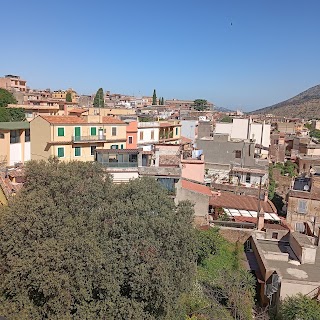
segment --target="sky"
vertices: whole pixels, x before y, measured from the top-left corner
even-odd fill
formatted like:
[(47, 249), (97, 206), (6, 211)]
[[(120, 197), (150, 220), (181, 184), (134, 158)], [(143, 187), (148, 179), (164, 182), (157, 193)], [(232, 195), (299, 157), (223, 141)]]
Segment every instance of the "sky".
[(151, 96), (155, 88), (157, 95), (169, 99), (206, 99), (221, 107), (250, 111), (280, 102), (320, 83), (320, 35), (320, 0), (163, 0), (159, 1), (149, 0), (55, 0), (1, 1), (0, 77), (6, 74), (17, 74), (27, 81), (28, 87), (41, 89), (50, 88), (54, 90), (72, 88), (81, 94), (95, 93), (99, 87), (112, 92), (138, 96), (146, 95)]

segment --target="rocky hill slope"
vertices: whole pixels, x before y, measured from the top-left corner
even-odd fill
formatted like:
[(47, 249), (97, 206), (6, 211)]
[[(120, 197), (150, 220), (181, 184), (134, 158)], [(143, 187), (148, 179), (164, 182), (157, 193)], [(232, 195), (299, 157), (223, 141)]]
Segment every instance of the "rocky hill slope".
[(320, 118), (320, 85), (317, 85), (289, 99), (274, 105), (261, 109), (251, 112), (251, 114), (272, 114), (278, 116), (290, 117), (305, 118), (305, 119)]

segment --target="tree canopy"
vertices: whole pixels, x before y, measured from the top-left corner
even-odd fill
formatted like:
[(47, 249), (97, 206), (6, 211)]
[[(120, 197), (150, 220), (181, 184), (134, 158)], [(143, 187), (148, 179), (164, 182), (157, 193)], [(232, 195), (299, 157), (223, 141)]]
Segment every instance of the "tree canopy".
[(68, 91), (66, 94), (66, 102), (72, 102), (72, 95), (71, 91)]
[(233, 122), (233, 118), (229, 116), (227, 116), (223, 117), (220, 121), (220, 122), (231, 123)]
[(207, 101), (208, 100), (201, 99), (198, 99), (194, 100), (194, 109), (198, 111), (203, 111), (208, 109), (209, 107)]
[(25, 183), (20, 193), (16, 195), (7, 207), (0, 208), (0, 314), (13, 319), (159, 319), (177, 319), (178, 299), (190, 286), (195, 270), (192, 221), (193, 209), (189, 203), (183, 202), (176, 206), (163, 188), (154, 179), (137, 179), (126, 184), (114, 185), (98, 164), (94, 163), (73, 162), (67, 163), (51, 160), (47, 162), (28, 162), (26, 169)]
[(0, 88), (0, 107), (7, 107), (9, 103), (10, 104), (17, 104), (17, 101), (13, 95), (13, 94), (6, 90), (2, 88)]
[(0, 88), (0, 122), (22, 121), (26, 120), (25, 119), (25, 110), (22, 108), (5, 108), (10, 104), (17, 104), (17, 101), (13, 95), (13, 94), (8, 91), (4, 89)]
[(99, 88), (97, 91), (97, 92), (94, 99), (93, 106), (96, 108), (103, 108), (105, 107), (104, 102), (104, 93), (102, 88)]

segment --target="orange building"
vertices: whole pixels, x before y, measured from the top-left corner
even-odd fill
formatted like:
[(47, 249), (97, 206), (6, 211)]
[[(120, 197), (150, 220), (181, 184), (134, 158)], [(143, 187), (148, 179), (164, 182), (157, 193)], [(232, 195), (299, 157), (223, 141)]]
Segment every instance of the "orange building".
[(138, 127), (138, 123), (137, 121), (134, 121), (130, 122), (126, 129), (126, 143), (127, 149), (137, 149), (137, 141)]

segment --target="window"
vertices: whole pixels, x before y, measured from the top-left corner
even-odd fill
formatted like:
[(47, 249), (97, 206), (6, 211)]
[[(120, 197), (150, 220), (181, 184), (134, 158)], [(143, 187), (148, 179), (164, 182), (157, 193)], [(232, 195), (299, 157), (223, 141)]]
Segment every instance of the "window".
[(119, 148), (118, 145), (111, 145), (111, 147), (109, 148), (114, 149), (118, 149)]
[(97, 130), (96, 132), (96, 127), (91, 127), (90, 132), (91, 136), (96, 136)]
[(95, 146), (91, 146), (90, 149), (90, 154), (93, 155), (95, 154), (95, 151), (97, 147)]
[(143, 131), (141, 131), (140, 134), (140, 140), (143, 140)]
[(154, 140), (154, 130), (151, 130), (151, 140)]
[(175, 134), (177, 137), (179, 129), (177, 128), (175, 128)]
[(64, 127), (58, 127), (58, 136), (64, 136)]
[(241, 158), (241, 150), (236, 150), (235, 153), (235, 158)]
[(120, 149), (124, 149), (124, 145), (122, 144), (121, 143)]
[(4, 139), (4, 134), (2, 133), (0, 133), (0, 139)]
[(128, 144), (133, 144), (133, 138), (134, 137), (130, 136), (128, 138)]
[(81, 147), (75, 147), (74, 150), (74, 154), (76, 157), (81, 156)]
[(250, 173), (246, 173), (246, 183), (250, 183), (250, 177), (251, 179), (250, 174)]
[(116, 136), (117, 134), (117, 128), (116, 127), (112, 127), (112, 136)]
[(57, 152), (57, 154), (59, 158), (64, 157), (64, 147), (58, 147)]
[(20, 143), (20, 130), (10, 130), (10, 144), (19, 143)]
[(26, 129), (25, 132), (25, 142), (30, 142), (30, 129)]
[(273, 232), (272, 235), (272, 239), (278, 239), (278, 233), (277, 232)]
[(297, 212), (301, 214), (306, 214), (307, 212), (307, 200), (305, 200), (299, 199), (298, 201), (298, 205)]

